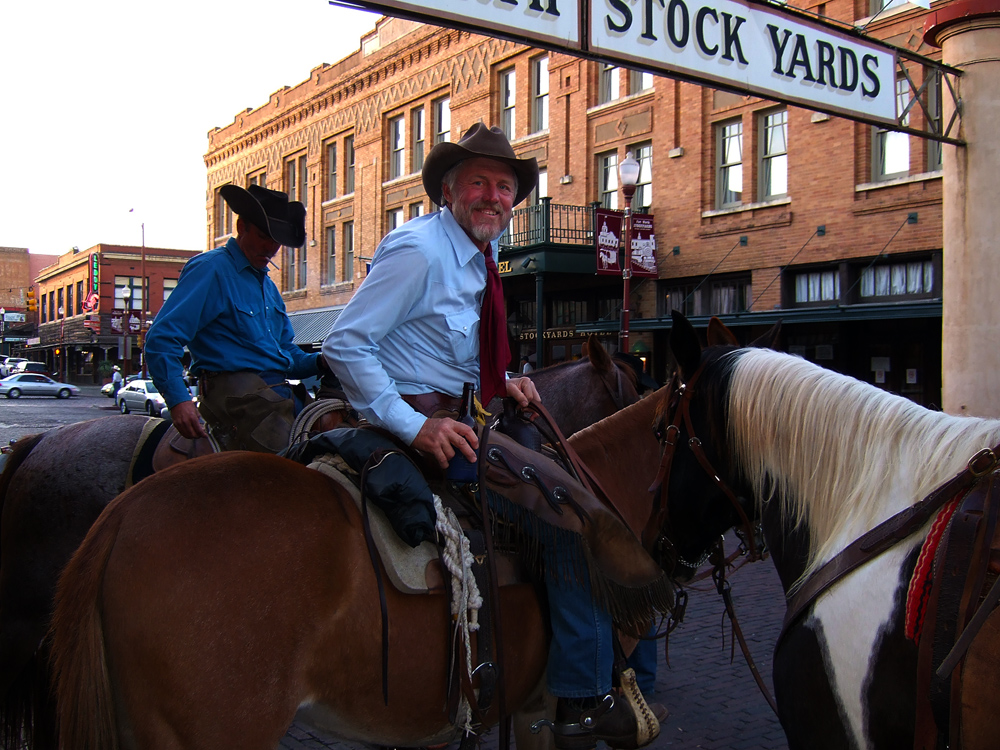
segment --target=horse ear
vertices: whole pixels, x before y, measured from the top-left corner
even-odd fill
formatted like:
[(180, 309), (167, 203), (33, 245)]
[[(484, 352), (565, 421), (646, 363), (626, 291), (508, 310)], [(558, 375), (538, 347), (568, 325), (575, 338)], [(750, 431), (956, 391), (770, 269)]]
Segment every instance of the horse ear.
[(729, 345), (738, 346), (739, 343), (735, 335), (719, 318), (712, 316), (709, 322), (707, 340), (709, 346), (720, 345)]
[(779, 320), (766, 332), (751, 343), (750, 346), (760, 348), (769, 348), (773, 349), (781, 329), (781, 321)]
[(670, 347), (684, 380), (689, 379), (696, 371), (700, 363), (702, 347), (693, 326), (684, 315), (674, 309), (671, 314), (673, 323), (669, 336)]
[(585, 344), (587, 351), (587, 355), (595, 369), (599, 372), (609, 372), (614, 365), (610, 356), (600, 342), (596, 335), (591, 334)]

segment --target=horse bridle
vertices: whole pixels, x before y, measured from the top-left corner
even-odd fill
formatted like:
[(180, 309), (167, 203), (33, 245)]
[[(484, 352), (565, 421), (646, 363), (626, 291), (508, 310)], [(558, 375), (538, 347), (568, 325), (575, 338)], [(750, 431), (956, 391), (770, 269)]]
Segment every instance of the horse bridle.
[[(669, 514), (667, 502), (664, 496), (664, 487), (668, 486), (675, 451), (679, 441), (682, 426), (688, 431), (688, 446), (705, 472), (726, 496), (739, 517), (750, 561), (760, 560), (762, 556), (758, 549), (754, 527), (732, 489), (720, 476), (704, 452), (703, 443), (696, 435), (690, 413), (690, 405), (694, 386), (704, 371), (703, 361), (686, 383), (682, 380), (680, 370), (676, 371), (671, 381), (671, 397), (667, 408), (668, 426), (664, 429), (657, 428), (657, 438), (663, 448), (657, 475), (649, 490), (654, 496), (653, 510), (642, 535), (642, 540), (646, 548), (660, 551), (674, 546), (664, 531)], [(696, 568), (705, 560), (694, 562), (680, 561), (687, 566)]]

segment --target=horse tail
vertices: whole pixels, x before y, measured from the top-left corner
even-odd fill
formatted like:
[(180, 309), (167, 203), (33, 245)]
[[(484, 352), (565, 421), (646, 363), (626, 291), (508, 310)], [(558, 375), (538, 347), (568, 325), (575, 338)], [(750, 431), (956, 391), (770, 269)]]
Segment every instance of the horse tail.
[(100, 600), (105, 571), (127, 508), (119, 499), (111, 503), (95, 524), (62, 573), (56, 594), (52, 624), (49, 636), (57, 705), (58, 733), (62, 747), (117, 750), (119, 746), (116, 719), (105, 644)]
[[(1, 676), (5, 681), (6, 687), (0, 703), (0, 747), (11, 748), (26, 747), (35, 750), (55, 750), (56, 742), (53, 730), (54, 703), (51, 694), (45, 650), (43, 646), (36, 650), (8, 674)], [(0, 517), (15, 473), (43, 437), (42, 433), (22, 438), (15, 443), (11, 452), (4, 455), (3, 469), (0, 473)]]

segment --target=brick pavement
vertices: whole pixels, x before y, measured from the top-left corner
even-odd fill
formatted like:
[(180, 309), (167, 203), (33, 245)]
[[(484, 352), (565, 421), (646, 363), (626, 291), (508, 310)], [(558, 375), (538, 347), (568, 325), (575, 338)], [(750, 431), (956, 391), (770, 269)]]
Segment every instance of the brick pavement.
[[(787, 744), (780, 726), (757, 687), (737, 645), (735, 657), (730, 664), (730, 632), (721, 599), (707, 583), (700, 586), (709, 590), (691, 590), (686, 620), (670, 637), (670, 668), (666, 665), (660, 648), (656, 700), (665, 704), (671, 712), (651, 750), (722, 750), (787, 750)], [(770, 687), (771, 652), (780, 627), (783, 610), (783, 596), (777, 576), (770, 561), (744, 566), (732, 579), (734, 605), (743, 631), (759, 670)], [(288, 750), (361, 750), (364, 746), (330, 740), (296, 723), (278, 746)], [(495, 729), (483, 736), (483, 750), (497, 750), (498, 734)]]

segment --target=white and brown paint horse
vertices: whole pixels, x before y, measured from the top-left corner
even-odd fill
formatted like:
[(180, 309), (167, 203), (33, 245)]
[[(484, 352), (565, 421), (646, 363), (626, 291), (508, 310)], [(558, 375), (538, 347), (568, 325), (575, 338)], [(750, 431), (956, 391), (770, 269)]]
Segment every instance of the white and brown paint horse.
[[(739, 513), (723, 488), (728, 487), (747, 516), (759, 518), (784, 588), (789, 593), (851, 542), (888, 518), (914, 504), (963, 470), (973, 455), (1000, 442), (1000, 420), (948, 416), (796, 357), (763, 348), (739, 348), (734, 345), (702, 347), (687, 319), (675, 314), (670, 344), (679, 367), (679, 381), (663, 390), (658, 432), (674, 448), (666, 484), (668, 534), (681, 578), (693, 573), (691, 566), (728, 528), (740, 525)], [(916, 703), (917, 646), (903, 635), (905, 595), (929, 523), (820, 593), (780, 641), (773, 661), (773, 679), (780, 720), (792, 750), (914, 748)], [(1000, 748), (1000, 610), (995, 611), (968, 654), (979, 674), (992, 675), (993, 687), (966, 695), (962, 715), (965, 749)], [(689, 421), (675, 416), (682, 399), (688, 399)], [(694, 452), (701, 445), (702, 461)]]

